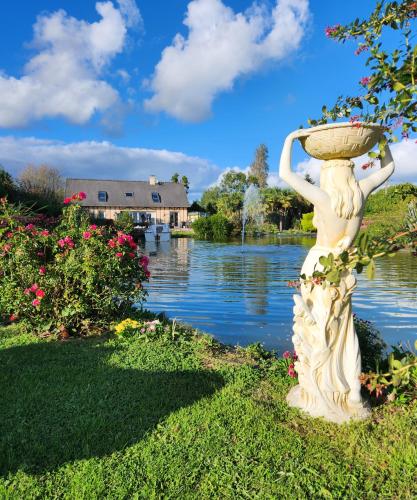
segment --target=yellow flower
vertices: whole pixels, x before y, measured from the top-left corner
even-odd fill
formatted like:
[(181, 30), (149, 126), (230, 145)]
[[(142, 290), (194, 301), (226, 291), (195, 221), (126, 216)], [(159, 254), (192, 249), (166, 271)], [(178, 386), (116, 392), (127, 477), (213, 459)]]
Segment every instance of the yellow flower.
[(128, 318), (127, 318), (114, 327), (114, 331), (115, 329), (115, 333), (119, 335), (124, 333), (127, 330), (132, 329), (138, 329), (141, 325), (138, 321)]

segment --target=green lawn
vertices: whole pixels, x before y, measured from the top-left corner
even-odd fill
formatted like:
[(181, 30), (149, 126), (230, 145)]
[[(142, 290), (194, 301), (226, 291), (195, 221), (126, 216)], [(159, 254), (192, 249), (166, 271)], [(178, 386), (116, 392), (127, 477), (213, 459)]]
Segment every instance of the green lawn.
[(305, 417), (285, 404), (285, 396), (291, 382), (277, 365), (260, 365), (243, 354), (215, 354), (203, 340), (146, 342), (139, 340), (126, 341), (93, 338), (63, 342), (43, 340), (17, 333), (16, 328), (0, 329), (0, 498), (171, 498), (175, 499), (242, 498), (254, 499), (285, 498), (415, 498), (417, 494), (417, 405), (404, 408), (390, 406), (375, 410), (370, 421), (340, 426)]

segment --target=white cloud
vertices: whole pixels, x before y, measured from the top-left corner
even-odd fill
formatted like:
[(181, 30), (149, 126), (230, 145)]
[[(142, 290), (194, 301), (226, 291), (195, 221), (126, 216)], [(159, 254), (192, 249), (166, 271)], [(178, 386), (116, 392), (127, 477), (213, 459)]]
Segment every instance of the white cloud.
[(120, 11), (109, 1), (96, 3), (96, 10), (101, 17), (99, 21), (91, 23), (71, 17), (63, 10), (38, 16), (34, 28), (34, 36), (31, 46), (38, 51), (25, 66), (21, 78), (0, 74), (0, 127), (22, 127), (33, 121), (48, 117), (63, 117), (76, 124), (86, 123), (96, 111), (104, 111), (119, 102), (118, 92), (101, 78), (105, 70), (115, 56), (123, 50), (126, 38), (127, 27), (140, 22), (140, 14), (133, 0), (119, 0)]
[(79, 178), (146, 180), (150, 174), (154, 174), (162, 181), (170, 180), (173, 173), (177, 172), (188, 177), (190, 184), (190, 193), (188, 197), (192, 200), (198, 198), (206, 187), (217, 179), (220, 173), (221, 169), (205, 159), (186, 155), (180, 152), (139, 148), (120, 147), (108, 142), (98, 142), (90, 141), (70, 143), (32, 138), (19, 138), (10, 136), (0, 137), (0, 163), (6, 170), (15, 175), (28, 164), (47, 164), (59, 169), (63, 176)]
[(299, 47), (309, 15), (308, 0), (277, 0), (272, 12), (256, 3), (247, 11), (236, 13), (219, 0), (192, 0), (188, 5), (187, 13), (184, 23), (188, 29), (188, 37), (184, 38), (180, 33), (176, 35), (171, 46), (166, 47), (148, 85), (155, 95), (145, 101), (145, 109), (154, 112), (163, 111), (177, 118), (187, 121), (200, 121), (210, 114), (212, 102), (218, 93), (232, 89), (235, 80), (240, 76), (254, 72), (269, 61), (280, 61)]

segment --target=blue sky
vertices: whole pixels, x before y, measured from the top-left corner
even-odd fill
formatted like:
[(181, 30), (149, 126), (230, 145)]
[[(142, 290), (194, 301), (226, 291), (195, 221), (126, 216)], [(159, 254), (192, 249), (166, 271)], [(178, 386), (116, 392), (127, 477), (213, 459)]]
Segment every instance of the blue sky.
[[(328, 0), (272, 0), (255, 3), (244, 0), (151, 0), (116, 0), (98, 3), (88, 0), (16, 0), (1, 5), (0, 28), (2, 55), (0, 66), (0, 163), (15, 175), (28, 163), (47, 163), (60, 169), (65, 176), (143, 179), (153, 172), (162, 180), (168, 180), (176, 170), (191, 180), (191, 198), (195, 198), (227, 168), (247, 169), (257, 145), (264, 142), (270, 151), (271, 184), (279, 183), (276, 174), (280, 149), (287, 134), (311, 117), (319, 117), (322, 104), (331, 104), (338, 95), (357, 93), (360, 78), (367, 75), (364, 56), (354, 56), (355, 43), (340, 45), (324, 36), (326, 26), (349, 21), (356, 17), (366, 17), (374, 3), (352, 0), (348, 3)], [(414, 180), (411, 162), (416, 150), (410, 142), (396, 146), (398, 159), (403, 167), (396, 180)], [(317, 164), (297, 148), (294, 159), (300, 170), (317, 173)]]

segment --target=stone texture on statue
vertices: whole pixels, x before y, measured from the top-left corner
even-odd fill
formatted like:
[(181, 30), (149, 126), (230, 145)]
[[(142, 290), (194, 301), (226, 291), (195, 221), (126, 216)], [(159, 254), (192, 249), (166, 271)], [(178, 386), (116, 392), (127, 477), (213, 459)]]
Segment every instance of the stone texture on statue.
[[(302, 267), (301, 274), (311, 277), (314, 271), (322, 269), (319, 262), (320, 256), (337, 255), (351, 246), (359, 230), (366, 200), (370, 193), (390, 176), (394, 169), (391, 154), (387, 147), (385, 158), (381, 163), (382, 170), (359, 182), (355, 179), (353, 171), (354, 165), (350, 158), (364, 154), (374, 146), (381, 136), (381, 128), (376, 125), (342, 123), (322, 126), (294, 132), (288, 136), (285, 142), (280, 163), (280, 176), (314, 205), (313, 223), (317, 228), (317, 244), (311, 248)], [(294, 295), (294, 314), (293, 341), (298, 360), (295, 364), (299, 382), (287, 396), (288, 403), (316, 417), (320, 416), (339, 424), (353, 418), (359, 419), (368, 417), (369, 410), (361, 397), (360, 383), (361, 361), (358, 339), (355, 332), (352, 312), (351, 297), (356, 285), (356, 279), (351, 272), (345, 271), (338, 286), (323, 286), (307, 281), (301, 283), (301, 295)], [(325, 160), (321, 166), (320, 187), (311, 185), (291, 170), (291, 151), (293, 140), (299, 138), (303, 147), (312, 156)]]

